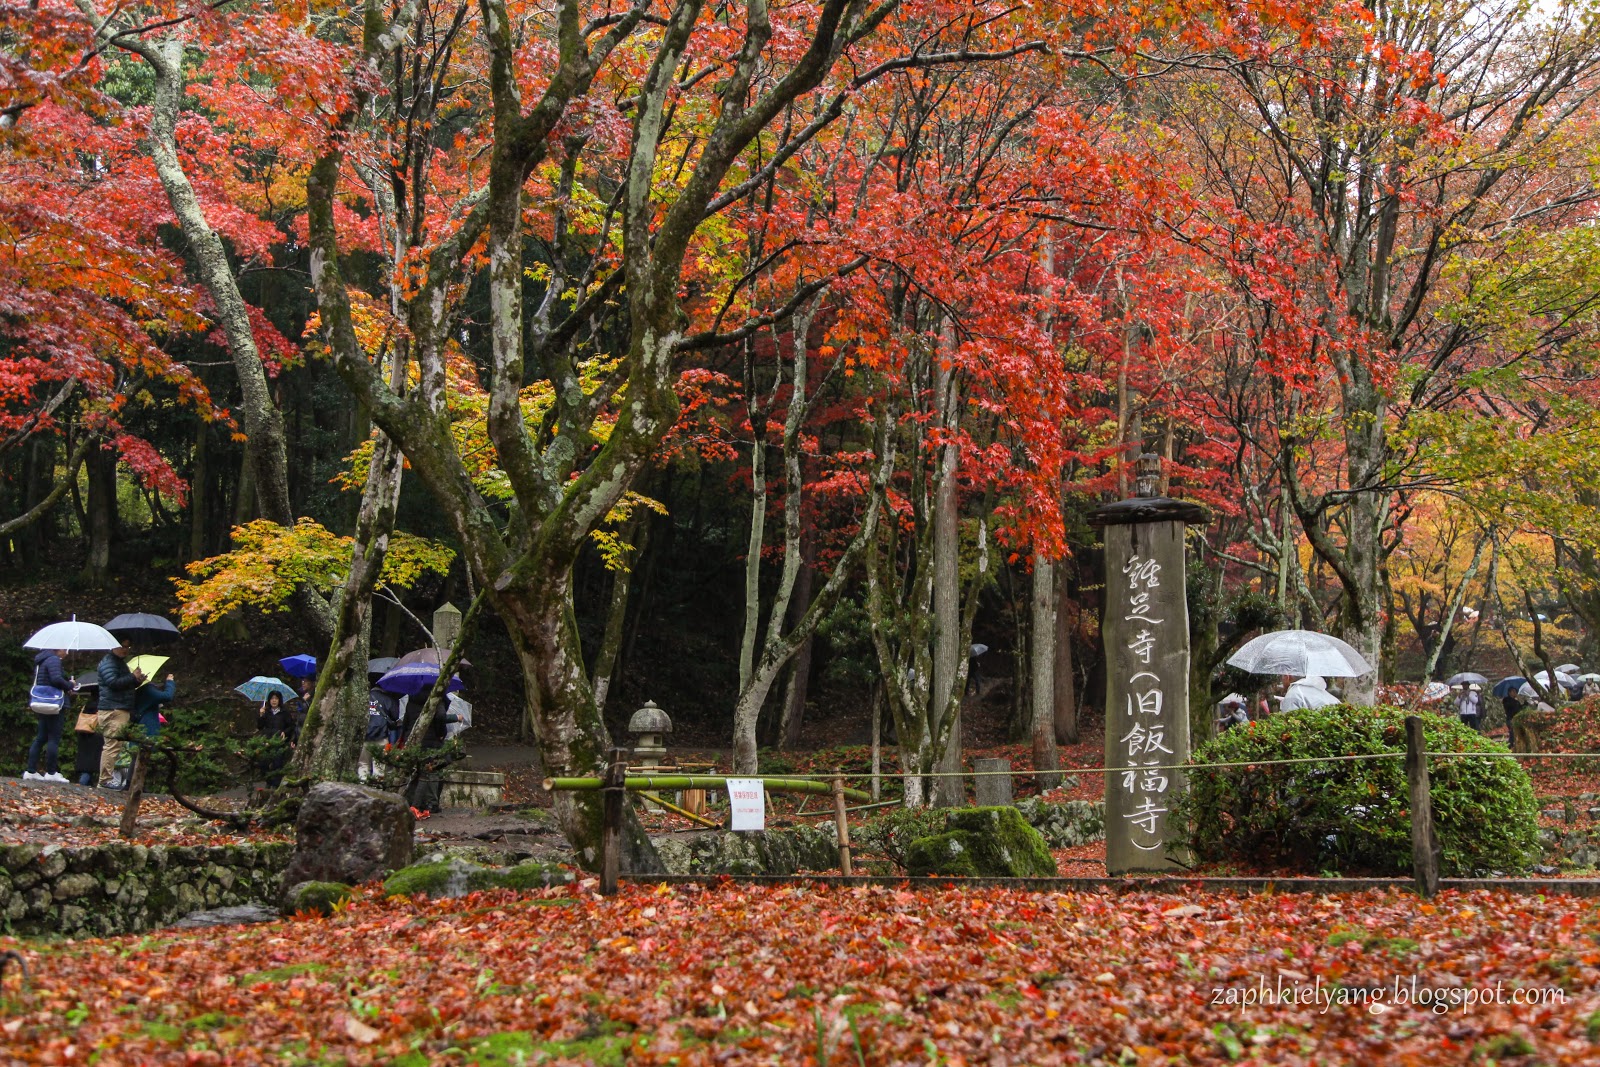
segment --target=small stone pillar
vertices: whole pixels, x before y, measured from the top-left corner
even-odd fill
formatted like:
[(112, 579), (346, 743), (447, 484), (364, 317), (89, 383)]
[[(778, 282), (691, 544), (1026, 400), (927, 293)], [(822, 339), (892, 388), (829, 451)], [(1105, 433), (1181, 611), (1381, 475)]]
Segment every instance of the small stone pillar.
[(1208, 515), (1198, 504), (1155, 496), (1160, 472), (1159, 456), (1141, 456), (1137, 497), (1099, 507), (1088, 516), (1091, 524), (1104, 529), (1106, 590), (1102, 628), (1107, 666), (1105, 761), (1106, 771), (1105, 812), (1108, 875), (1166, 870), (1184, 865), (1188, 857), (1169, 849), (1167, 822), (1174, 798), (1183, 787), (1183, 773), (1172, 768), (1189, 760), (1189, 640), (1185, 582), (1185, 525), (1205, 523)]
[(447, 602), (434, 611), (433, 617), (433, 632), (435, 647), (440, 650), (441, 658), (449, 653), (461, 631), (462, 613), (452, 604)]
[(1010, 760), (995, 758), (974, 759), (976, 805), (981, 806), (1010, 806), (1013, 800)]

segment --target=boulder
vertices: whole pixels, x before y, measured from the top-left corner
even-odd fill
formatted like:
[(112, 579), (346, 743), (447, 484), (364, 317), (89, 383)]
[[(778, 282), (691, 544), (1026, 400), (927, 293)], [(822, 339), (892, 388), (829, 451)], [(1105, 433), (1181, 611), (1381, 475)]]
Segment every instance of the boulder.
[(312, 787), (302, 802), (296, 826), (296, 842), (281, 883), (286, 890), (305, 882), (333, 882), (352, 885), (379, 878), (410, 864), (413, 854), (414, 816), (404, 797), (359, 785), (325, 782)]
[(530, 862), (507, 868), (486, 867), (458, 859), (442, 862), (417, 864), (398, 871), (384, 882), (384, 894), (388, 897), (422, 894), (437, 898), (453, 898), (479, 891), (501, 888), (522, 890), (567, 884), (574, 880), (571, 873), (555, 865)]
[(907, 853), (907, 873), (916, 876), (1053, 877), (1058, 869), (1043, 836), (1029, 824), (1015, 808), (1006, 806), (953, 809), (946, 816), (944, 833), (918, 839), (912, 842)]

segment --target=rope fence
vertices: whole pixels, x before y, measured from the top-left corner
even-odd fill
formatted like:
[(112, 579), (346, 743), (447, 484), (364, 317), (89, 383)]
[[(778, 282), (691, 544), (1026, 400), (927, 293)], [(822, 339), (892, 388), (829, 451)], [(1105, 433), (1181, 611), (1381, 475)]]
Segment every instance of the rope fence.
[[(1277, 765), (1391, 759), (1404, 759), (1407, 752), (1401, 750), (1393, 752), (1345, 754), (1341, 755), (1223, 762), (1160, 764), (1146, 764), (1130, 766), (1084, 766), (1049, 769), (1017, 769), (986, 771), (870, 772), (785, 772), (780, 775), (718, 773), (710, 777), (733, 777), (757, 779), (810, 780), (828, 782), (841, 776), (847, 779), (970, 778), (989, 776), (1018, 776), (1112, 773), (1151, 770), (1185, 770), (1242, 767), (1261, 767)], [(1587, 759), (1600, 761), (1600, 753), (1444, 752), (1428, 751), (1427, 758)], [(565, 782), (567, 779), (546, 779), (551, 782)]]
[[(727, 788), (727, 778), (758, 779), (803, 795), (823, 792), (812, 784), (825, 782), (833, 800), (833, 811), (813, 813), (835, 817), (842, 871), (848, 876), (853, 869), (846, 811), (891, 806), (895, 801), (872, 803), (856, 809), (846, 809), (846, 795), (865, 799), (865, 795), (845, 787), (846, 780), (872, 780), (893, 779), (1004, 776), (1009, 778), (1046, 775), (1110, 774), (1156, 770), (1189, 771), (1402, 759), (1406, 763), (1412, 830), (1414, 880), (1419, 893), (1430, 898), (1439, 888), (1439, 851), (1434, 832), (1428, 768), (1431, 759), (1600, 759), (1598, 753), (1427, 751), (1423, 741), (1423, 720), (1411, 715), (1406, 720), (1406, 748), (1395, 751), (1241, 761), (1020, 769), (908, 772), (788, 773), (781, 775), (684, 775), (681, 780), (699, 788)], [(617, 891), (618, 855), (623, 797), (627, 790), (641, 791), (656, 782), (665, 787), (668, 776), (629, 776), (626, 749), (612, 748), (602, 779), (546, 778), (543, 785), (546, 790), (600, 790), (605, 796), (601, 892), (609, 895)]]

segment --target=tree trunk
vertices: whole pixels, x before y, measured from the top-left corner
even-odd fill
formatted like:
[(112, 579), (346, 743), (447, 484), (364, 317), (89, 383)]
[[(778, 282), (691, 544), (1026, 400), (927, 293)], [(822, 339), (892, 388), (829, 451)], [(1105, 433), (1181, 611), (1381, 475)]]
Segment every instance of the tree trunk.
[[(938, 479), (934, 489), (932, 525), (933, 609), (932, 711), (931, 724), (940, 732), (948, 720), (948, 740), (936, 768), (941, 774), (934, 780), (933, 803), (940, 808), (965, 805), (960, 715), (967, 649), (962, 647), (959, 508), (957, 473), (960, 452), (953, 442), (940, 447)], [(958, 388), (948, 362), (940, 359), (935, 368), (934, 385), (940, 425), (952, 430), (960, 423)], [(944, 343), (953, 345), (953, 335), (947, 326)]]
[(210, 485), (209, 454), (210, 425), (203, 418), (198, 424), (194, 439), (191, 460), (189, 501), (190, 521), (188, 556), (191, 561), (207, 558), (208, 510)]
[(299, 740), (294, 763), (296, 774), (316, 780), (338, 780), (354, 775), (365, 733), (368, 689), (366, 667), (370, 645), (372, 601), (391, 535), (403, 470), (401, 451), (388, 437), (380, 437), (375, 444), (356, 526), (351, 564), (335, 610), (335, 634), (321, 665), (311, 706)]
[[(1057, 623), (1055, 603), (1056, 575), (1055, 563), (1036, 553), (1031, 588), (1031, 630), (1030, 657), (1032, 668), (1030, 683), (1032, 712), (1030, 726), (1033, 764), (1036, 771), (1056, 771), (1060, 765), (1055, 733), (1055, 706), (1056, 688), (1054, 678), (1058, 643), (1056, 635)], [(1036, 775), (1040, 790), (1056, 788), (1062, 776), (1054, 773)]]
[[(556, 576), (542, 575), (495, 590), (490, 596), (510, 631), (530, 700), (532, 721), (546, 776), (585, 776), (597, 766), (611, 741), (587, 681), (570, 598), (570, 571)], [(553, 794), (556, 816), (582, 867), (598, 871), (603, 813), (600, 792), (563, 791)], [(631, 873), (661, 873), (661, 863), (631, 806), (624, 806), (621, 870)]]
[(236, 485), (232, 525), (239, 526), (251, 521), (257, 517), (255, 485), (255, 466), (246, 450), (241, 460), (241, 466)]
[[(811, 633), (800, 644), (792, 664), (775, 743), (780, 750), (792, 751), (800, 745), (815, 636)], [(814, 542), (807, 538), (802, 545), (802, 564), (791, 608), (789, 628), (794, 629), (811, 604), (814, 580), (816, 571)]]
[(105, 587), (110, 577), (110, 558), (118, 520), (117, 495), (117, 454), (108, 448), (93, 448), (87, 459), (87, 522), (85, 530), (87, 553), (82, 575), (83, 582), (93, 588)]
[(183, 41), (174, 35), (157, 41), (117, 41), (145, 57), (155, 77), (147, 144), (159, 178), (214, 307), (232, 358), (241, 394), (237, 409), (242, 415), (247, 440), (246, 452), (255, 475), (255, 490), (261, 516), (286, 527), (294, 522), (288, 488), (288, 463), (282, 415), (273, 402), (266, 374), (256, 345), (248, 313), (221, 238), (211, 226), (182, 165), (176, 146), (176, 126), (184, 95)]
[(1056, 606), (1055, 649), (1056, 658), (1052, 676), (1054, 687), (1054, 724), (1057, 743), (1061, 745), (1076, 745), (1080, 740), (1073, 645), (1076, 628), (1069, 624), (1076, 614), (1068, 595), (1068, 569), (1059, 565), (1056, 570), (1055, 602)]
[(606, 706), (623, 641), (634, 566), (647, 550), (650, 529), (649, 512), (644, 511), (631, 521), (624, 536), (634, 547), (625, 568), (611, 572), (612, 585), (606, 623), (600, 648), (597, 652), (592, 673), (592, 683), (596, 708), (603, 714)]

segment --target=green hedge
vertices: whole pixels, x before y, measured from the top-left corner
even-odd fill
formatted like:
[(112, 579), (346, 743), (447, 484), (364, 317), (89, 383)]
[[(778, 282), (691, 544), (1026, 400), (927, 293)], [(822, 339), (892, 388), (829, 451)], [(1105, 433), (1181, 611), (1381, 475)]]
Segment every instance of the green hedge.
[[(1197, 769), (1189, 774), (1189, 788), (1177, 811), (1191, 828), (1191, 844), (1199, 859), (1285, 866), (1310, 872), (1334, 869), (1345, 873), (1406, 874), (1411, 868), (1409, 797), (1403, 758)], [(1513, 759), (1430, 759), (1431, 798), (1443, 875), (1519, 870), (1535, 860), (1538, 845), (1537, 808), (1527, 771)], [(1363, 708), (1342, 706), (1284, 712), (1227, 732), (1201, 747), (1192, 757), (1197, 764), (1405, 752), (1404, 709), (1389, 707)], [(1503, 752), (1507, 749), (1450, 719), (1423, 712), (1425, 746), (1429, 752)]]

